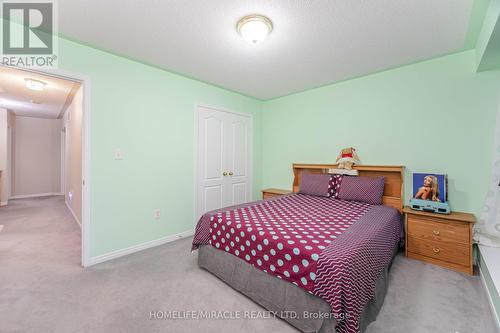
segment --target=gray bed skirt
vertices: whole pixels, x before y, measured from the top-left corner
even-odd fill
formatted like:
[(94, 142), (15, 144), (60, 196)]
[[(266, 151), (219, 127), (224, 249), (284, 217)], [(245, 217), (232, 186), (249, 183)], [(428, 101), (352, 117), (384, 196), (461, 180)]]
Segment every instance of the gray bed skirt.
[[(270, 275), (250, 265), (235, 256), (206, 245), (199, 248), (198, 265), (215, 275), (236, 290), (245, 295), (266, 309), (277, 313), (277, 315), (284, 314), (282, 318), (302, 332), (334, 333), (336, 322), (330, 315), (331, 309), (329, 304), (321, 298), (313, 295), (293, 284)], [(388, 281), (388, 272), (392, 263), (382, 272), (376, 283), (375, 297), (367, 304), (360, 318), (360, 327), (362, 333), (370, 323), (375, 320), (382, 305), (387, 291)], [(393, 253), (397, 253), (398, 247)]]

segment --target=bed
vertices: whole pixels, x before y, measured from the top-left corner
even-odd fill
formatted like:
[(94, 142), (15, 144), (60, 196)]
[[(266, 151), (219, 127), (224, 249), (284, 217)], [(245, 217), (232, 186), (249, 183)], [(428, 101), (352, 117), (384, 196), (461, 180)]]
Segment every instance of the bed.
[(393, 259), (399, 248), (403, 232), (400, 215), (403, 204), (403, 186), (404, 166), (356, 166), (360, 176), (372, 179), (383, 177), (383, 193), (380, 205), (298, 193), (301, 186), (301, 179), (310, 174), (325, 174), (336, 165), (293, 164), (293, 194), (221, 209), (204, 214), (198, 223), (193, 241), (193, 250), (199, 249), (198, 264), (282, 319), (304, 332), (363, 332), (369, 323), (375, 319), (382, 304), (387, 290), (387, 276)]

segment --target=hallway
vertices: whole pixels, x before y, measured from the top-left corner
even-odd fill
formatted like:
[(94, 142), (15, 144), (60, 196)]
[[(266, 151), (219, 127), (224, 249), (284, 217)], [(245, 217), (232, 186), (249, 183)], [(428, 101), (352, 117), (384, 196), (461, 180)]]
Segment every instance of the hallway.
[[(27, 323), (32, 315), (26, 311), (38, 312), (42, 310), (39, 306), (44, 303), (54, 302), (53, 288), (59, 286), (61, 281), (66, 281), (70, 275), (81, 274), (82, 270), (80, 263), (80, 229), (65, 205), (63, 196), (53, 196), (28, 199), (9, 200), (9, 205), (0, 209), (0, 222), (4, 227), (0, 234), (0, 281), (8, 282), (6, 286), (0, 284), (0, 318), (7, 314), (10, 322)], [(16, 331), (19, 327), (9, 327), (8, 323), (4, 321), (1, 326), (8, 331)], [(48, 312), (53, 310), (48, 306), (43, 310)], [(72, 295), (59, 295), (69, 299)], [(39, 326), (41, 332), (45, 329)], [(6, 312), (7, 307), (12, 310)]]
[[(81, 261), (80, 254), (80, 228), (65, 205), (63, 196), (52, 196), (27, 199), (9, 200), (9, 205), (0, 209), (0, 224), (4, 225), (0, 242), (0, 259), (3, 265), (7, 265), (13, 271), (28, 273), (34, 272), (40, 269), (48, 269), (53, 265), (75, 266), (79, 270)], [(32, 254), (41, 248), (45, 249), (40, 255), (33, 258)], [(65, 253), (61, 255), (61, 249), (66, 249)], [(54, 237), (55, 233), (64, 237)]]

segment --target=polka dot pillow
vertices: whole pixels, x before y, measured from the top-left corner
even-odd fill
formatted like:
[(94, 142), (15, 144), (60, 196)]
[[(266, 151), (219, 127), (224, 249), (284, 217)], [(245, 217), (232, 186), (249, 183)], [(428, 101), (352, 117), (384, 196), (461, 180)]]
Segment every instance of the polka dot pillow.
[(300, 183), (299, 193), (317, 196), (330, 197), (330, 174), (316, 174), (302, 173)]
[(342, 181), (342, 185), (339, 190), (338, 199), (362, 202), (374, 205), (381, 205), (385, 182), (385, 177), (369, 177), (349, 176), (345, 176)]
[(341, 186), (343, 175), (339, 174), (332, 174), (334, 175), (330, 175), (328, 191), (329, 193), (329, 197), (336, 199), (338, 199), (339, 195), (339, 191)]

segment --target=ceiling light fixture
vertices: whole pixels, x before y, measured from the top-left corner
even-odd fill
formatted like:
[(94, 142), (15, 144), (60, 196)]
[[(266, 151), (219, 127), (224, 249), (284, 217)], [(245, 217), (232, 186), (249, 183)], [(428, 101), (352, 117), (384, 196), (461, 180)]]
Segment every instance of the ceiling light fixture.
[(36, 91), (43, 91), (46, 84), (46, 83), (41, 81), (29, 78), (25, 78), (25, 83), (27, 88)]
[(271, 32), (273, 29), (273, 25), (270, 19), (264, 16), (255, 14), (246, 16), (240, 19), (237, 24), (237, 30), (244, 40), (253, 45), (258, 44), (264, 40)]

